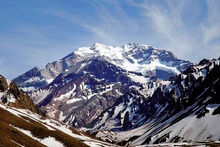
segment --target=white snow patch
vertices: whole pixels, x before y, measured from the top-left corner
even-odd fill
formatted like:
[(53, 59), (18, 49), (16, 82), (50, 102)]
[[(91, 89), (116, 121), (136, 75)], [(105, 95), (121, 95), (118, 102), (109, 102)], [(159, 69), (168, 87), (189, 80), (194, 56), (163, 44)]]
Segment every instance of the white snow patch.
[(127, 75), (134, 81), (136, 82), (143, 83), (147, 83), (148, 82), (150, 78), (146, 78), (146, 77), (132, 74)]
[(40, 82), (45, 80), (43, 77), (42, 79), (38, 77), (33, 77), (29, 79), (24, 82), (24, 84), (35, 82)]
[(50, 137), (50, 136), (43, 139), (38, 138), (33, 136), (31, 132), (32, 131), (22, 129), (14, 126), (13, 125), (9, 125), (16, 129), (20, 131), (33, 139), (36, 140), (41, 143), (49, 147), (64, 147), (64, 145), (60, 142), (55, 139), (56, 138)]
[(59, 120), (60, 121), (62, 122), (66, 117), (67, 116), (64, 116), (62, 111), (60, 111)]
[(16, 101), (16, 97), (15, 99), (14, 95), (10, 94), (7, 100), (9, 101), (7, 102), (15, 103)]
[(47, 83), (49, 84), (55, 79), (51, 78), (50, 79), (46, 79)]
[(10, 85), (12, 81), (7, 79), (6, 80), (8, 87)]
[(26, 147), (22, 145), (13, 140), (11, 140), (11, 141), (21, 147)]
[(65, 103), (69, 104), (79, 101), (83, 100), (81, 99), (83, 98), (73, 98), (69, 100)]
[(21, 87), (19, 88), (26, 92), (33, 91), (36, 89), (35, 87), (31, 86), (29, 87)]
[(45, 138), (42, 140), (40, 140), (41, 143), (47, 146), (52, 147), (64, 147), (64, 145), (60, 142), (55, 139), (55, 138), (48, 136), (50, 137)]
[(31, 94), (32, 99), (33, 99), (35, 104), (39, 104), (45, 97), (46, 99), (46, 95), (47, 97), (51, 92), (51, 90), (43, 89), (45, 90), (40, 89), (36, 91)]
[(63, 94), (58, 97), (53, 99), (55, 101), (61, 101), (65, 98), (70, 98), (70, 97), (75, 95), (77, 93), (74, 92), (76, 88), (76, 86), (74, 83), (74, 88), (73, 86), (72, 90), (68, 91), (67, 93)]

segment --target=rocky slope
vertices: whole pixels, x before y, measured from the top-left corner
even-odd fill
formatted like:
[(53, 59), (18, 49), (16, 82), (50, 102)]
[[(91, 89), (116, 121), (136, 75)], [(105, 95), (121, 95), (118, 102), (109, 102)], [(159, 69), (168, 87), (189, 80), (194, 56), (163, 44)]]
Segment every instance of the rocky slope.
[(220, 110), (219, 112), (220, 104), (219, 94), (220, 88), (220, 63), (219, 65), (220, 60), (203, 60), (197, 65), (192, 66), (177, 76), (172, 77), (170, 82), (162, 83), (159, 81), (154, 81), (159, 84), (148, 84), (156, 86), (149, 86), (154, 89), (152, 96), (148, 96), (142, 93), (143, 89), (134, 89), (116, 100), (114, 106), (104, 111), (98, 118), (88, 125), (86, 130), (105, 140), (133, 146), (147, 144), (151, 143), (155, 144), (165, 142), (184, 142), (219, 141), (220, 136), (219, 135), (220, 130), (216, 127), (220, 119)]

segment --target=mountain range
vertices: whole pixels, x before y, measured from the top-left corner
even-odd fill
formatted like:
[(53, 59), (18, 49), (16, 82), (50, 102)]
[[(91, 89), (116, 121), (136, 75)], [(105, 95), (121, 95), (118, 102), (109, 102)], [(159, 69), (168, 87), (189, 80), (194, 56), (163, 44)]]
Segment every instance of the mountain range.
[(78, 49), (72, 53), (61, 59), (46, 65), (44, 69), (40, 69), (36, 67), (30, 70), (13, 80), (22, 90), (27, 92), (34, 102), (40, 109), (39, 111), (49, 117), (87, 132), (103, 140), (120, 145), (134, 146), (150, 144), (155, 144), (167, 142), (187, 142), (185, 143), (209, 141), (220, 141), (219, 129), (214, 128), (219, 120), (219, 93), (220, 87), (219, 74), (219, 59), (207, 60), (206, 58), (197, 64), (192, 64), (191, 62), (179, 59), (171, 52), (163, 50), (147, 45), (132, 43), (116, 47), (97, 43), (89, 47), (83, 47)]
[[(148, 82), (157, 79), (168, 80), (170, 76), (177, 75), (191, 65), (192, 63), (177, 58), (170, 52), (157, 49), (151, 46), (132, 43), (117, 47), (108, 46), (97, 43), (89, 47), (80, 48), (60, 60), (47, 64), (45, 69), (40, 70), (36, 68), (33, 69), (13, 80), (15, 82), (24, 90), (34, 88), (44, 87), (31, 92), (31, 96), (36, 104), (49, 116), (58, 120), (70, 123), (75, 127), (82, 127), (89, 123), (98, 116), (107, 108), (113, 105), (117, 98), (129, 91), (131, 86), (136, 86), (140, 87), (144, 85)], [(51, 82), (49, 82), (48, 75), (43, 77), (44, 73), (57, 73), (57, 75)], [(49, 74), (50, 78), (56, 74)], [(43, 81), (44, 85), (40, 85)], [(54, 71), (52, 72), (45, 72), (47, 71)]]

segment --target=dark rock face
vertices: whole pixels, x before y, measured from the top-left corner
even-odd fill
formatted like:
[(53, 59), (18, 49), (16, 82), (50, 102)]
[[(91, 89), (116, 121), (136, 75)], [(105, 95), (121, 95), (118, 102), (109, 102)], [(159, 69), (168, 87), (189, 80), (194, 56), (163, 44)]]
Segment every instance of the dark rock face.
[(0, 74), (0, 92), (4, 92), (8, 89), (8, 85), (6, 79), (2, 76)]
[(129, 114), (128, 110), (125, 114), (122, 126), (123, 131), (124, 130), (126, 130), (132, 127), (132, 125), (129, 119), (130, 114)]

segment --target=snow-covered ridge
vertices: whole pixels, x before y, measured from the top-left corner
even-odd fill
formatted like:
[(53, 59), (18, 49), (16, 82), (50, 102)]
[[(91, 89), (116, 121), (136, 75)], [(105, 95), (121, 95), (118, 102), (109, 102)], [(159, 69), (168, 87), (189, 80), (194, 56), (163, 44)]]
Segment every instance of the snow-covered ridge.
[(126, 45), (114, 47), (115, 46), (107, 46), (103, 44), (102, 44), (97, 43), (92, 46), (88, 47), (84, 47), (80, 48), (74, 52), (75, 57), (79, 57), (77, 59), (92, 58), (102, 57), (103, 58), (114, 64), (119, 66), (124, 69), (126, 69), (130, 71), (140, 72), (144, 74), (147, 71), (152, 71), (156, 69), (160, 69), (168, 71), (172, 73), (179, 74), (180, 70), (175, 67), (175, 62), (179, 62), (178, 60), (171, 52), (163, 50), (160, 50), (148, 45), (138, 44), (133, 43), (133, 44), (130, 43)]

